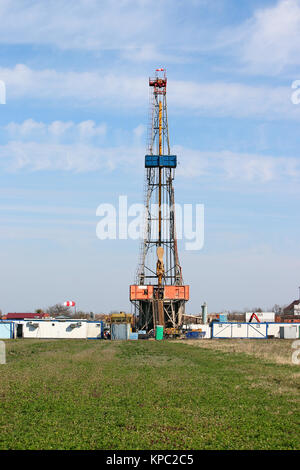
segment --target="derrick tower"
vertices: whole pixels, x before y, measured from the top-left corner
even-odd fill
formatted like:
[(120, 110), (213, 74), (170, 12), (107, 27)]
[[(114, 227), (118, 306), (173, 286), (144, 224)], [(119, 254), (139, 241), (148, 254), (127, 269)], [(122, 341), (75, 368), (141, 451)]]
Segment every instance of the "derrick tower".
[(145, 158), (145, 216), (144, 239), (141, 245), (139, 264), (136, 277), (136, 284), (130, 286), (130, 301), (134, 303), (139, 328), (149, 330), (159, 325), (171, 328), (181, 328), (186, 302), (189, 298), (189, 286), (184, 285), (181, 267), (179, 261), (176, 235), (174, 189), (173, 184), (177, 162), (177, 156), (170, 153), (166, 94), (167, 84), (166, 73), (164, 69), (156, 69), (155, 76), (149, 79), (150, 105), (147, 154)]

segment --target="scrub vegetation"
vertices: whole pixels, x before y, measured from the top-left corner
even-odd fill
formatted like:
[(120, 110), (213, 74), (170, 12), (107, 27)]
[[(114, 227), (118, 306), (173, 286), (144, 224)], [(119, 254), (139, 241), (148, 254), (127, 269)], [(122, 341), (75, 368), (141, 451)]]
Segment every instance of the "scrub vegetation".
[[(299, 449), (299, 366), (273, 362), (269, 359), (255, 357), (243, 352), (213, 348), (222, 341), (201, 341), (201, 348), (178, 341), (130, 341), (124, 342), (92, 340), (7, 340), (7, 364), (0, 366), (0, 449), (97, 449), (128, 450), (151, 449), (155, 450), (170, 449), (192, 450), (197, 449)], [(261, 340), (253, 340), (253, 344), (259, 345)]]

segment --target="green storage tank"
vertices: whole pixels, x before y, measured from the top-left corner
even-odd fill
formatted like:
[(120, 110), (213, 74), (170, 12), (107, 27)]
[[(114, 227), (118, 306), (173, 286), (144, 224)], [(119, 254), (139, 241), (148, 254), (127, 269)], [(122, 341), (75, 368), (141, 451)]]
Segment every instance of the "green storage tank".
[(160, 325), (157, 325), (156, 328), (156, 340), (162, 340), (163, 338), (163, 333), (164, 327)]

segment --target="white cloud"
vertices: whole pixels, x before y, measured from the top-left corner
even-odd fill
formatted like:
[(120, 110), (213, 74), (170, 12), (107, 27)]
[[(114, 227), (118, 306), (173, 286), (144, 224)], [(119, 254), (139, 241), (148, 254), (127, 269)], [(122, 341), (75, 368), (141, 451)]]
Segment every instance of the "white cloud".
[(55, 121), (48, 125), (47, 128), (48, 132), (54, 136), (56, 136), (58, 137), (63, 135), (70, 129), (74, 127), (74, 123), (72, 122), (67, 122)]
[(214, 82), (204, 83), (177, 81), (170, 81), (168, 92), (168, 103), (180, 109), (189, 109), (202, 114), (209, 115), (239, 117), (252, 117), (274, 119), (290, 118), (293, 119), (300, 119), (300, 108), (291, 103), (291, 88), (287, 87), (255, 86), (238, 83)]
[[(127, 111), (139, 109), (144, 110), (148, 103), (148, 85), (146, 76), (111, 73), (105, 73), (100, 71), (88, 72), (59, 72), (55, 70), (35, 70), (20, 64), (12, 68), (0, 68), (0, 77), (7, 83), (7, 99), (47, 100), (65, 102), (71, 101), (78, 105), (83, 104), (91, 106), (102, 106), (111, 109), (123, 109)], [(217, 82), (210, 82), (204, 83), (193, 81), (186, 81), (170, 80), (168, 87), (168, 104), (174, 109), (183, 112), (192, 111), (199, 114), (212, 116), (249, 117), (276, 119), (300, 119), (300, 106), (292, 105), (291, 100), (292, 90), (291, 85), (274, 87), (247, 85), (239, 83)], [(90, 132), (105, 133), (103, 128)], [(86, 131), (90, 124), (85, 124)]]
[(154, 27), (161, 26), (161, 8), (153, 8), (152, 2), (147, 0), (103, 0), (99, 2), (95, 0), (78, 0), (74, 2), (70, 0), (50, 0), (43, 2), (20, 0), (14, 0), (13, 4), (8, 0), (2, 0), (0, 7), (1, 22), (0, 41), (4, 43), (17, 44), (21, 43), (34, 44), (52, 44), (64, 49), (76, 48), (81, 49), (96, 50), (104, 48), (111, 49), (122, 47), (131, 42), (136, 42)]
[(5, 126), (4, 128), (7, 132), (9, 136), (16, 136), (25, 137), (29, 135), (32, 136), (38, 133), (39, 134), (44, 134), (46, 129), (46, 125), (45, 124), (41, 122), (37, 122), (32, 119), (27, 119), (21, 124), (17, 124), (19, 123), (12, 122)]
[(221, 179), (224, 183), (229, 181), (256, 183), (260, 184), (274, 181), (289, 180), (298, 182), (300, 177), (300, 161), (298, 158), (286, 157), (279, 157), (251, 154), (232, 152), (231, 151), (207, 152), (188, 149), (180, 146), (174, 146), (173, 150), (179, 157), (178, 174), (188, 178), (194, 178), (200, 176), (214, 178), (216, 181)]
[[(87, 172), (100, 170), (125, 172), (132, 171), (143, 172), (143, 156), (145, 151), (140, 139), (146, 129), (142, 124), (132, 130), (131, 144), (118, 146), (108, 146), (98, 141), (96, 137), (106, 131), (105, 125), (97, 125), (92, 121), (84, 121), (78, 124), (67, 122), (56, 122), (49, 124), (28, 120), (20, 124), (10, 123), (6, 128), (8, 135), (8, 142), (0, 147), (0, 164), (7, 171), (18, 171), (22, 170), (37, 171), (55, 170), (77, 172)], [(178, 155), (178, 174), (186, 178), (197, 178), (202, 177), (221, 181), (225, 183), (242, 181), (252, 183), (265, 184), (275, 181), (299, 181), (300, 175), (300, 159), (290, 157), (278, 157), (234, 152), (227, 150), (211, 152), (201, 151), (180, 146), (174, 146), (172, 151)], [(34, 140), (37, 130), (41, 132), (42, 138)], [(56, 129), (56, 139), (52, 136), (54, 125)], [(15, 138), (11, 139), (12, 128)], [(84, 135), (80, 135), (80, 129)]]
[(146, 130), (146, 129), (145, 125), (141, 124), (139, 124), (133, 131), (133, 132), (135, 139), (139, 140), (143, 137)]
[[(179, 49), (185, 39), (185, 35), (191, 33), (192, 25), (180, 22), (179, 29), (177, 15), (181, 16), (186, 6), (171, 0), (167, 0), (153, 4), (153, 0), (75, 0), (48, 0), (44, 2), (21, 0), (1, 0), (0, 9), (1, 26), (0, 33), (0, 44), (22, 44), (54, 46), (64, 50), (86, 50), (98, 53), (106, 50), (117, 52), (123, 58), (138, 61), (144, 61), (171, 60), (175, 62), (179, 61)], [(161, 51), (170, 43), (176, 52), (171, 55)], [(199, 9), (199, 3), (193, 3), (190, 8)], [(199, 28), (194, 26), (194, 31), (198, 32)]]
[(104, 137), (107, 131), (107, 127), (105, 123), (102, 123), (98, 125), (92, 120), (83, 121), (77, 124), (71, 121), (66, 122), (60, 121), (54, 121), (48, 124), (41, 122), (37, 122), (32, 119), (28, 119), (21, 123), (12, 122), (3, 127), (9, 138), (18, 139), (26, 139), (26, 140), (34, 138), (39, 139), (48, 139), (52, 137), (56, 140), (62, 140), (71, 137), (73, 141), (80, 140), (88, 140), (97, 137)]
[(35, 142), (11, 141), (0, 147), (0, 162), (5, 169), (9, 171), (29, 170), (32, 171), (58, 170), (62, 171), (85, 172), (94, 171), (102, 169), (112, 171), (118, 166), (119, 169), (126, 167), (143, 154), (143, 149), (123, 147), (107, 148), (101, 148), (85, 143), (63, 144), (47, 142), (41, 143)]
[(106, 124), (102, 124), (98, 126), (96, 126), (94, 121), (90, 120), (88, 120), (82, 122), (78, 124), (79, 133), (81, 138), (84, 139), (93, 137), (98, 136), (103, 136), (107, 133), (107, 128)]
[(189, 62), (189, 59), (186, 54), (183, 54), (182, 51), (177, 49), (176, 53), (165, 52), (163, 47), (159, 47), (153, 43), (149, 44), (145, 44), (136, 46), (128, 46), (127, 48), (120, 51), (121, 58), (127, 60), (137, 63), (144, 62), (151, 62), (156, 64), (179, 63)]
[[(215, 1), (213, 7), (209, 1), (181, 1), (165, 0), (154, 5), (152, 0), (75, 0), (50, 0), (44, 2), (21, 0), (1, 0), (0, 7), (1, 28), (0, 33), (0, 44), (27, 44), (41, 46), (53, 46), (66, 50), (75, 49), (92, 51), (98, 54), (107, 50), (123, 59), (138, 63), (146, 61), (163, 64), (170, 63), (180, 63), (194, 60), (194, 53), (216, 52), (226, 48), (227, 52), (237, 54), (239, 59), (252, 71), (277, 74), (287, 66), (300, 64), (298, 49), (300, 34), (300, 0), (281, 0), (270, 6), (263, 6), (255, 10), (253, 16), (236, 27), (224, 28), (228, 18), (224, 13), (226, 6), (222, 1)], [(223, 19), (223, 27), (215, 18), (216, 12)], [(212, 17), (212, 9), (216, 10)]]
[(278, 74), (288, 67), (299, 66), (300, 64), (299, 46), (300, 38), (300, 0), (280, 0), (274, 5), (267, 7), (262, 7), (256, 10), (251, 18), (236, 28), (233, 28), (226, 32), (223, 31), (220, 36), (227, 47), (232, 45), (232, 50), (238, 54), (238, 58), (246, 66), (246, 70), (255, 73), (262, 73), (268, 75), (273, 75)]
[(98, 71), (90, 72), (62, 72), (52, 69), (34, 70), (23, 64), (18, 64), (12, 68), (0, 68), (0, 77), (6, 83), (7, 89), (7, 100), (12, 99), (44, 99), (50, 101), (72, 100), (72, 104), (87, 103), (91, 105), (98, 105), (100, 101), (104, 105), (112, 107), (118, 107), (126, 105), (126, 107), (135, 107), (141, 103), (147, 103), (148, 94), (147, 83), (144, 77), (131, 76)]

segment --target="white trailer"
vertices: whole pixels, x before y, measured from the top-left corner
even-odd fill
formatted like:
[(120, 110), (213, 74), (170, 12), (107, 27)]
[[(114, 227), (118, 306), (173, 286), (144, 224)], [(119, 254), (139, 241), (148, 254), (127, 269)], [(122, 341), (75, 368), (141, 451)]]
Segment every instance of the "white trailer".
[(253, 323), (248, 323), (248, 338), (263, 338), (261, 337), (267, 338), (268, 325), (266, 323), (260, 324), (262, 323), (258, 323), (252, 324)]
[(80, 320), (21, 320), (16, 322), (16, 327), (15, 329), (17, 337), (29, 338), (52, 339), (87, 339), (87, 322)]
[(280, 338), (283, 339), (295, 339), (299, 338), (299, 326), (297, 325), (286, 325), (280, 327)]
[(292, 326), (296, 328), (297, 331), (298, 329), (298, 336), (296, 336), (296, 338), (300, 337), (300, 324), (286, 323), (282, 323), (284, 322), (280, 323), (268, 323), (268, 337), (280, 338), (280, 328), (286, 328)]
[(101, 321), (88, 321), (87, 324), (87, 338), (90, 339), (101, 339), (103, 336), (103, 322)]
[[(213, 322), (211, 330), (212, 330), (211, 335), (212, 338), (270, 338), (282, 338), (289, 339), (300, 338), (300, 324), (275, 323), (236, 323), (225, 322), (221, 323)], [(281, 328), (283, 329), (281, 334)]]
[(222, 322), (224, 323), (213, 322), (211, 329), (211, 337), (214, 338), (251, 338), (255, 338), (260, 339), (267, 338), (267, 323), (256, 323), (256, 324), (240, 322), (241, 323)]

